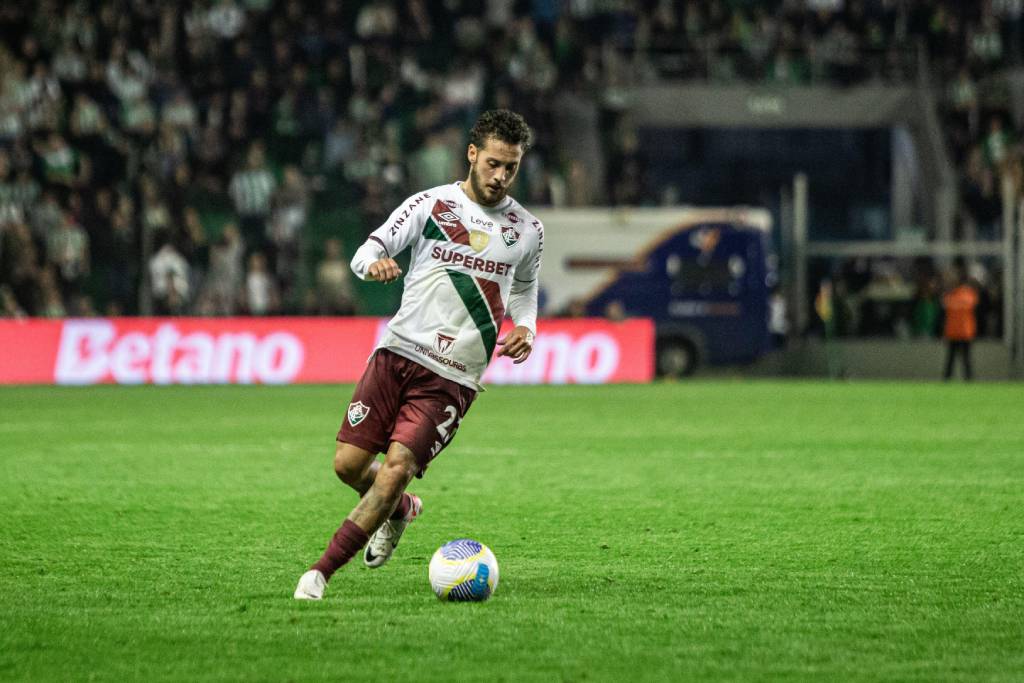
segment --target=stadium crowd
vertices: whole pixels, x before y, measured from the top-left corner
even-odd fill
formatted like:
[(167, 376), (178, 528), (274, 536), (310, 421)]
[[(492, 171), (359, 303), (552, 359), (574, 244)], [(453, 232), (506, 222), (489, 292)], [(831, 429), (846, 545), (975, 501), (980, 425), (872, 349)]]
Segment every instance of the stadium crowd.
[[(1021, 59), (1021, 3), (1007, 0), (971, 3), (912, 0), (648, 0), (636, 3), (590, 0), (450, 0), (439, 2), (256, 0), (201, 0), (154, 3), (137, 0), (5, 2), (0, 9), (0, 314), (42, 316), (117, 314), (354, 313), (361, 309), (346, 267), (346, 245), (334, 237), (313, 241), (305, 230), (319, 202), (347, 201), (368, 232), (412, 188), (433, 186), (463, 175), (465, 130), (483, 107), (510, 107), (522, 112), (535, 129), (536, 151), (527, 156), (517, 193), (528, 205), (638, 204), (659, 202), (661, 195), (644, 182), (644, 161), (621, 91), (628, 84), (668, 77), (798, 84), (907, 79), (913, 71), (902, 48), (921, 40), (948, 95), (942, 107), (963, 185), (965, 233), (987, 235), (996, 221), (1000, 178), (1022, 183), (1022, 156), (1005, 99), (992, 103), (978, 95), (986, 78)], [(604, 156), (613, 178), (603, 193), (588, 189), (585, 169), (558, 142), (555, 105), (561, 93), (570, 93), (598, 104)], [(205, 209), (222, 202), (232, 219), (213, 226)]]
[[(2, 300), (6, 315), (91, 315), (100, 292), (105, 313), (207, 314), (297, 312), (346, 313), (358, 309), (342, 262), (344, 245), (332, 241), (317, 246), (311, 297), (296, 291), (304, 255), (303, 227), (318, 193), (349, 196), (372, 228), (410, 188), (437, 185), (464, 173), (461, 136), (484, 105), (515, 107), (534, 125), (539, 153), (529, 156), (519, 193), (528, 201), (548, 204), (569, 191), (552, 176), (550, 92), (569, 81), (601, 79), (600, 60), (564, 35), (556, 38), (557, 3), (537, 3), (521, 17), (512, 3), (342, 2), (231, 0), (156, 3), (104, 0), (96, 2), (6, 2), (0, 10), (0, 213), (2, 217)], [(200, 214), (210, 198), (229, 197), (235, 216), (212, 240)]]

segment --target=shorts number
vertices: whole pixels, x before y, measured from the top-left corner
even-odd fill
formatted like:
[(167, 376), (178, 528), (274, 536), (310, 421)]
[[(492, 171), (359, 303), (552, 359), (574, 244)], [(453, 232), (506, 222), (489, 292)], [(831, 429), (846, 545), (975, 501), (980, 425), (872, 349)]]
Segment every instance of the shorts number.
[[(445, 412), (450, 416), (446, 420), (438, 424), (436, 428), (441, 438), (441, 442), (436, 440), (431, 452), (432, 456), (436, 455), (453, 437), (459, 426), (458, 413), (457, 409), (451, 405), (445, 407)], [(453, 422), (455, 426), (452, 428)]]
[[(445, 412), (449, 415), (448, 419), (437, 425), (436, 429), (444, 440), (446, 441), (451, 438), (449, 434), (448, 429), (457, 418), (458, 414), (456, 408), (450, 405), (445, 408)], [(453, 435), (455, 430), (451, 430)]]

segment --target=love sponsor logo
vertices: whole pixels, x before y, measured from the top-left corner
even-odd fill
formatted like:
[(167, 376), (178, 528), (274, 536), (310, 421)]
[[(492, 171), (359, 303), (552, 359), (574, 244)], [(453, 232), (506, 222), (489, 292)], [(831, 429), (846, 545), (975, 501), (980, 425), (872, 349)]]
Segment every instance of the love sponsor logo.
[(364, 420), (370, 411), (370, 407), (364, 404), (360, 400), (350, 403), (347, 412), (348, 423), (353, 427), (356, 426)]

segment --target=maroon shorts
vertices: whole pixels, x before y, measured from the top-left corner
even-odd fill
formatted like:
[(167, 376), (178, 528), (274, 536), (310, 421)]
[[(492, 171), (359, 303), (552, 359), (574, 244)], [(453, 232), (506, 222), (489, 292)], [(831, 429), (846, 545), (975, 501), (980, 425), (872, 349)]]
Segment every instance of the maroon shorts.
[(462, 419), (468, 411), (476, 395), (474, 390), (442, 377), (418, 363), (385, 349), (379, 349), (374, 353), (356, 388), (336, 440), (376, 453), (385, 452), (392, 441), (397, 441), (413, 452), (420, 467), (419, 477), (434, 457), (450, 443)]

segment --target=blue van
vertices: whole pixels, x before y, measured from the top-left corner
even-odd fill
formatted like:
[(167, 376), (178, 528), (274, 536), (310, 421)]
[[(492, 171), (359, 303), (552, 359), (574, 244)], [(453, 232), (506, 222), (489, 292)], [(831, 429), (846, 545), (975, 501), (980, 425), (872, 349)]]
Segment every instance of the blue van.
[(769, 350), (771, 342), (768, 323), (770, 290), (775, 285), (776, 275), (770, 240), (770, 226), (764, 221), (746, 222), (732, 220), (687, 223), (664, 232), (633, 257), (617, 267), (614, 274), (592, 293), (586, 303), (588, 315), (603, 316), (618, 308), (627, 315), (650, 317), (656, 322), (656, 364), (659, 375), (683, 375), (692, 373), (699, 364), (721, 365), (751, 362)]

